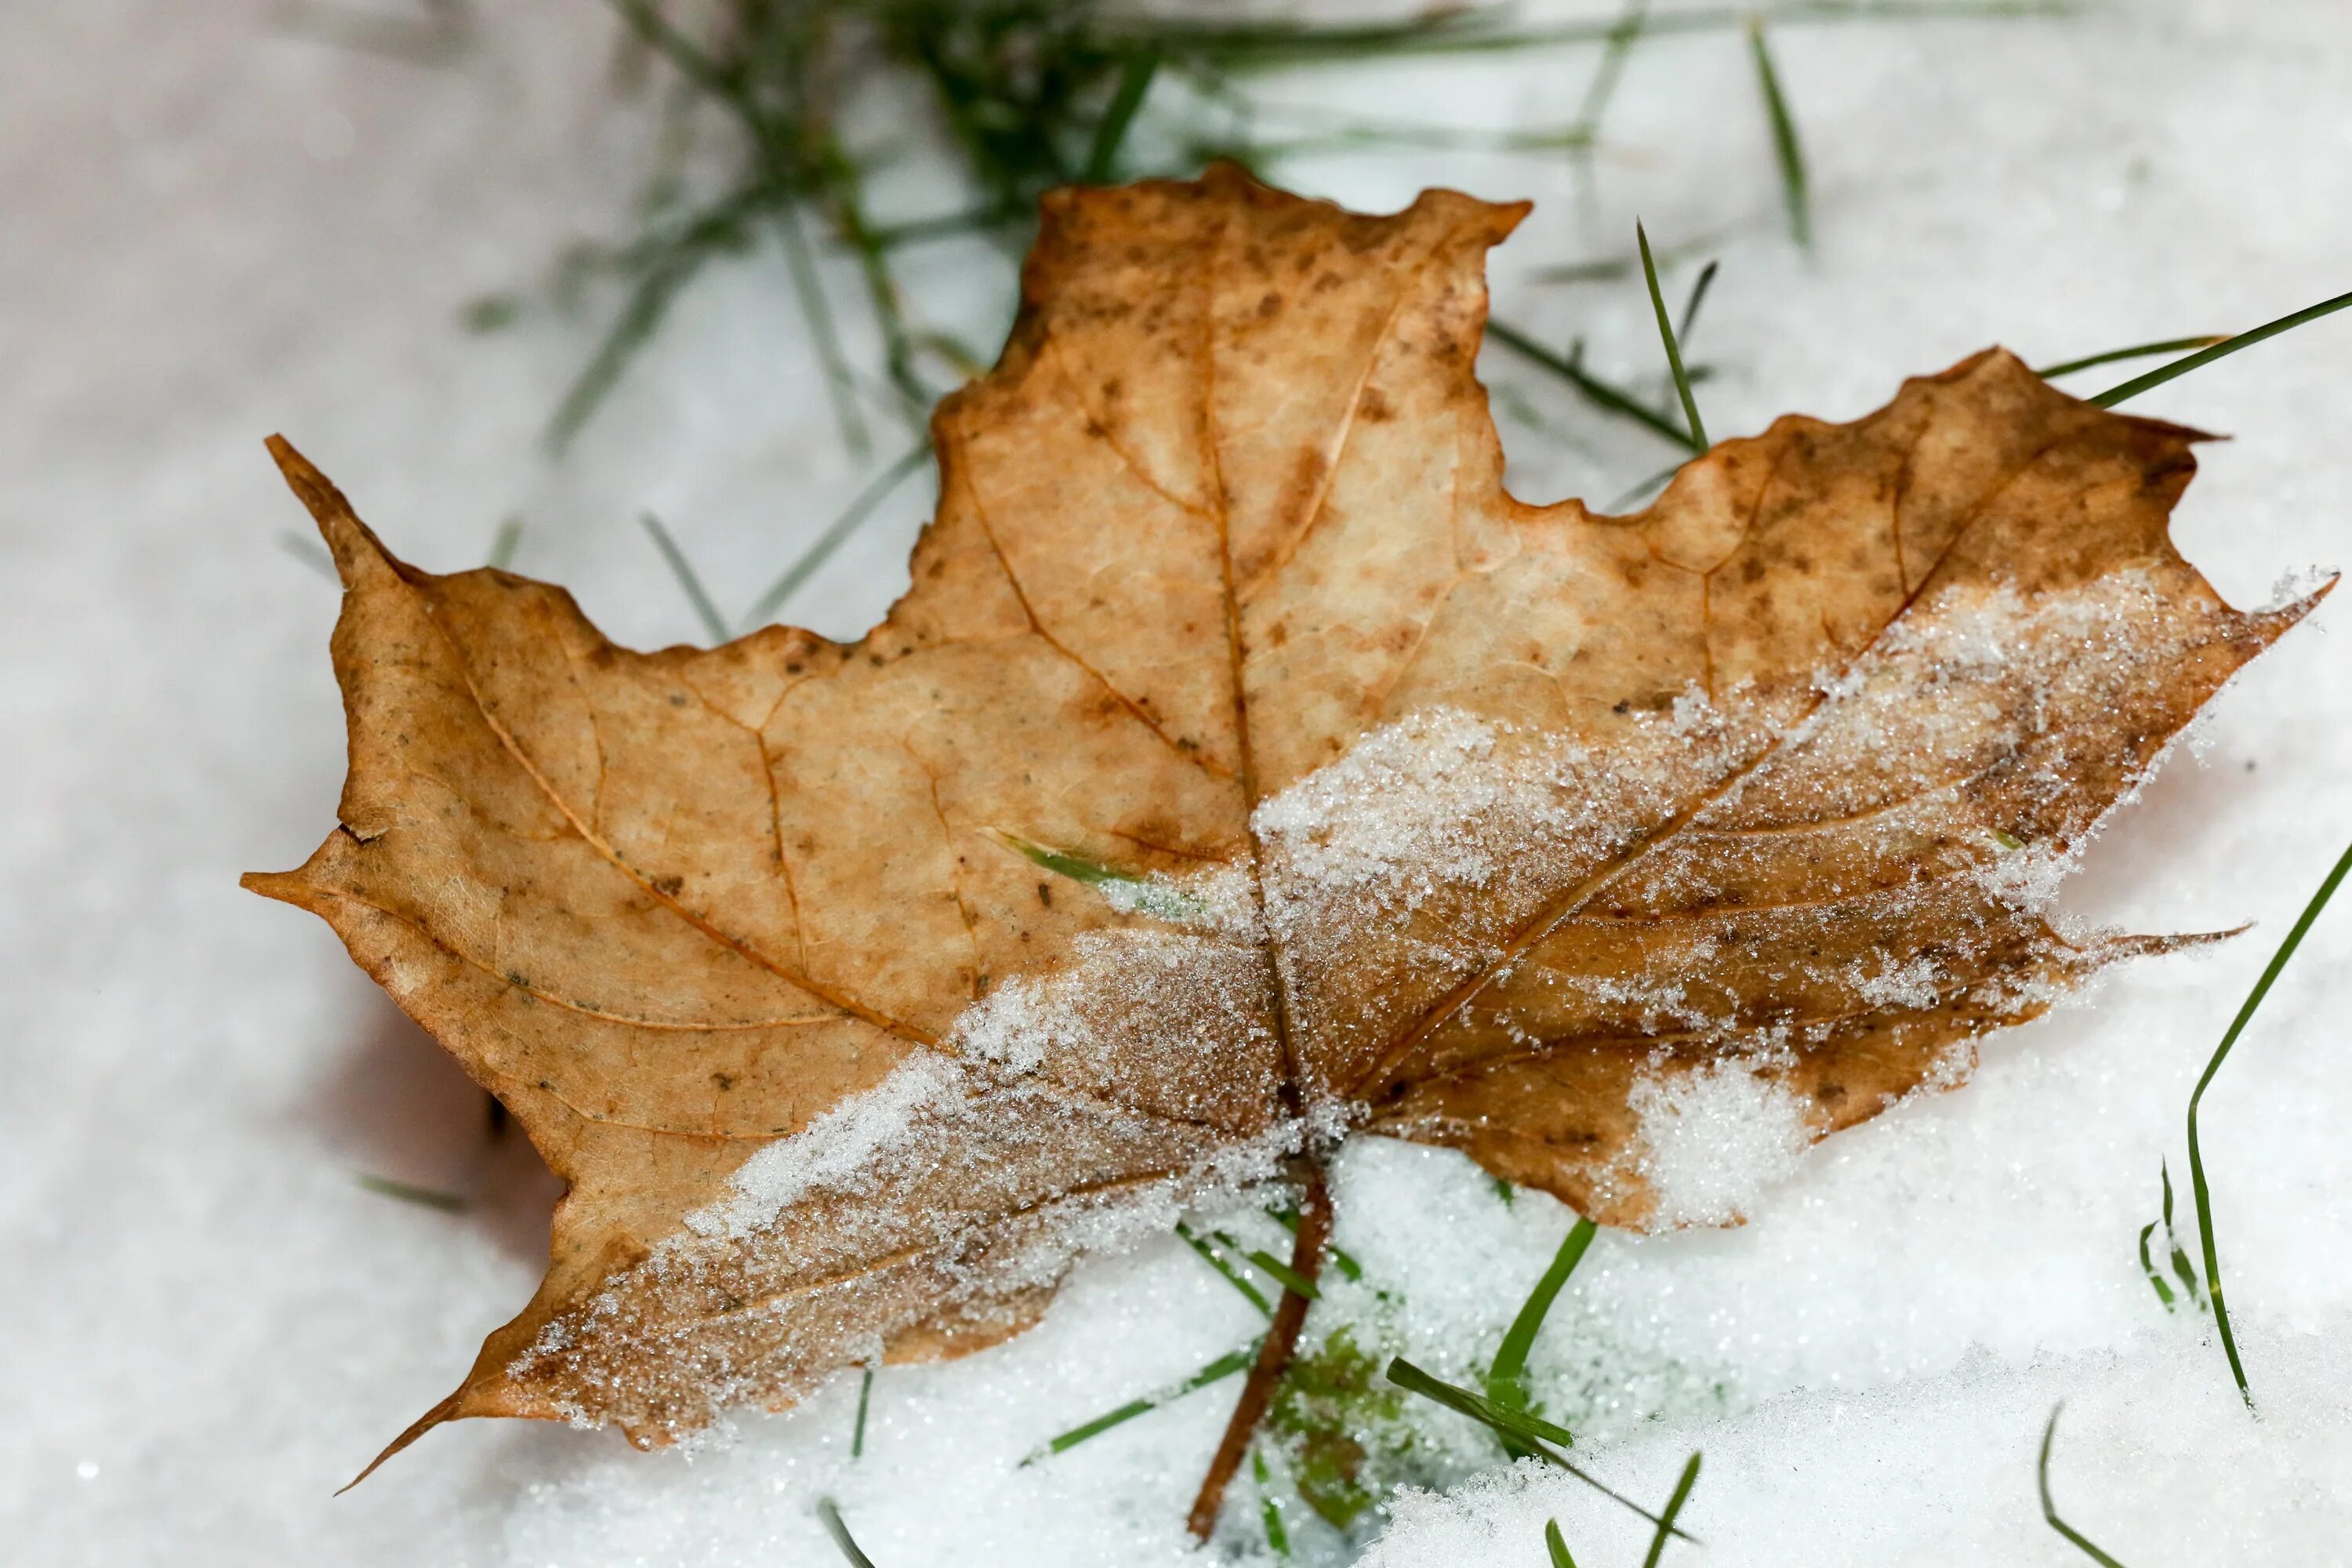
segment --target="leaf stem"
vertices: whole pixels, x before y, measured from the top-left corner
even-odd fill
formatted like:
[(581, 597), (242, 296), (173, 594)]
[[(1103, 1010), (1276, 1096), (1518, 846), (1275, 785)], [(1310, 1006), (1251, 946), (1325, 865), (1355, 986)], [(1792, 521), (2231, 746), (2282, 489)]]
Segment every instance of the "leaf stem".
[[(1306, 1296), (1286, 1288), (1189, 1516), (1188, 1528), (1196, 1539), (1205, 1542), (1214, 1531), (1226, 1489), (1245, 1456), (1279, 1380), (1292, 1360), (1310, 1302)], [(1299, 1161), (1304, 1188), (1289, 1269), (1299, 1279), (1311, 1283), (1318, 1277), (1328, 1241), (1333, 1215), (1330, 1194), (1320, 1162), (1310, 1156)]]

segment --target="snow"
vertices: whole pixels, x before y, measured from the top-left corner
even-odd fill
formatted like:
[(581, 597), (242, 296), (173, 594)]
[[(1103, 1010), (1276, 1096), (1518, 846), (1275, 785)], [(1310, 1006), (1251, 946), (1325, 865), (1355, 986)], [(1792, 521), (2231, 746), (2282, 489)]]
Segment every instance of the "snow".
[[(2067, 1562), (2073, 1551), (2042, 1525), (2033, 1479), (2043, 1423), (2063, 1401), (2051, 1463), (2052, 1495), (2061, 1517), (2123, 1563), (2327, 1563), (2340, 1560), (2344, 1477), (2352, 1466), (2352, 1418), (2339, 1394), (2352, 1371), (2352, 1343), (2338, 1322), (2328, 1333), (2284, 1336), (2263, 1346), (2280, 1383), (2259, 1424), (2247, 1420), (2226, 1380), (2214, 1380), (2208, 1350), (2185, 1334), (2105, 1352), (2005, 1366), (1981, 1356), (1892, 1392), (1802, 1392), (1769, 1402), (1735, 1420), (1644, 1435), (1611, 1450), (1599, 1476), (1655, 1510), (1663, 1505), (1689, 1451), (1704, 1451), (1701, 1477), (1678, 1523), (1707, 1547), (1667, 1555), (1753, 1566)], [(1451, 1495), (1401, 1498), (1391, 1534), (1362, 1560), (1365, 1568), (1475, 1563), (1485, 1568), (1544, 1568), (1544, 1523), (1556, 1519), (1579, 1563), (1634, 1563), (1648, 1545), (1650, 1527), (1572, 1480), (1532, 1463), (1486, 1476)]]
[[(773, 257), (714, 270), (563, 461), (535, 445), (595, 325), (543, 309), (489, 338), (452, 324), (467, 300), (530, 280), (570, 237), (621, 227), (647, 129), (608, 100), (609, 20), (573, 0), (487, 6), (476, 54), (436, 69), (284, 36), (263, 0), (209, 8), (115, 0), (0, 15), (0, 324), (14, 396), (0, 432), (0, 865), (7, 1025), (0, 1202), (12, 1285), (0, 1313), (0, 1535), (21, 1562), (761, 1565), (834, 1560), (813, 1504), (828, 1492), (879, 1563), (1178, 1562), (1183, 1510), (1225, 1413), (1229, 1382), (1024, 1470), (1040, 1440), (1246, 1343), (1262, 1320), (1172, 1237), (1079, 1268), (1038, 1330), (973, 1359), (877, 1375), (863, 1458), (849, 1460), (856, 1377), (691, 1460), (553, 1426), (474, 1422), (436, 1433), (345, 1498), (331, 1491), (445, 1391), (539, 1277), (551, 1185), (516, 1139), (486, 1140), (479, 1098), (308, 919), (236, 890), (237, 870), (294, 864), (330, 824), (342, 748), (324, 644), (334, 599), (276, 540), (300, 521), (257, 446), (282, 427), (406, 555), (445, 569), (478, 561), (505, 516), (527, 520), (518, 567), (567, 584), (616, 638), (650, 647), (696, 629), (634, 519), (658, 512), (731, 608), (747, 602), (862, 486), (823, 407)], [(2109, 824), (2058, 907), (2087, 925), (2255, 933), (2113, 973), (2097, 996), (1990, 1041), (1966, 1089), (1908, 1102), (1736, 1194), (1742, 1228), (1597, 1241), (1536, 1348), (1530, 1381), (1604, 1477), (1660, 1500), (1687, 1451), (1707, 1454), (1687, 1521), (1727, 1563), (2074, 1560), (2040, 1518), (2032, 1469), (2043, 1420), (2063, 1396), (2052, 1479), (2066, 1516), (2126, 1563), (2327, 1561), (2352, 1523), (2352, 1151), (2351, 916), (2323, 919), (2205, 1102), (2228, 1286), (2263, 1419), (2245, 1418), (2204, 1321), (2160, 1310), (2133, 1254), (2203, 1059), (2346, 833), (2352, 700), (2328, 604), (2224, 693), (2202, 737)], [(1818, 252), (1787, 245), (1746, 57), (1733, 37), (1653, 40), (1634, 55), (1593, 189), (1553, 160), (1379, 156), (1300, 165), (1297, 179), (1374, 209), (1439, 180), (1541, 205), (1496, 262), (1499, 312), (1623, 379), (1656, 385), (1655, 329), (1637, 282), (1542, 283), (1543, 268), (1624, 250), (1638, 209), (1681, 289), (1705, 255), (1725, 262), (1692, 348), (1710, 430), (1753, 431), (1787, 407), (1844, 419), (1990, 341), (2044, 362), (2120, 343), (2254, 323), (2346, 288), (2348, 22), (2333, 0), (2137, 0), (2067, 22), (1782, 29), (1774, 45), (1813, 167)], [(2332, 429), (2352, 320), (2336, 318), (2204, 370), (2132, 405), (2237, 437), (2204, 450), (2177, 537), (2233, 604), (2341, 551), (2352, 457)], [(1339, 1167), (1339, 1237), (1380, 1288), (1395, 1347), (1442, 1375), (1475, 1376), (1569, 1221), (1442, 1152), (1360, 1141)], [(1582, 1562), (1635, 1561), (1626, 1521), (1552, 1479), (1467, 1479), (1499, 1455), (1438, 1422), (1433, 1498), (1402, 1505), (1379, 1563), (1540, 1562), (1540, 1521), (1557, 1514)], [(1498, 126), (1558, 117), (1561, 61), (1432, 62), (1267, 84), (1279, 100)], [(1518, 493), (1614, 498), (1670, 456), (1492, 354), (1487, 372), (1546, 426), (1503, 418)], [(923, 490), (909, 484), (792, 606), (824, 632), (858, 631), (898, 592)], [(908, 284), (981, 337), (1011, 300), (1011, 275), (941, 251), (917, 258)], [(466, 1195), (455, 1216), (361, 1190), (362, 1171)]]
[(1688, 1073), (1637, 1081), (1631, 1102), (1637, 1118), (1638, 1165), (1657, 1197), (1650, 1227), (1660, 1230), (1685, 1225), (1724, 1226), (1741, 1221), (1770, 1185), (1790, 1175), (1808, 1142), (1804, 1101), (1753, 1066), (1736, 1058), (1714, 1061)]

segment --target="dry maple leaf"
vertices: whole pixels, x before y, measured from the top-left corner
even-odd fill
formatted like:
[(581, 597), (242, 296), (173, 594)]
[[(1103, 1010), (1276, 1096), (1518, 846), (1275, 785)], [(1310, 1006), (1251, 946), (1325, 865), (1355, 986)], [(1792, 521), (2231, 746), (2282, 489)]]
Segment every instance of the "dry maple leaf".
[[(1653, 508), (1626, 519), (1513, 500), (1475, 363), (1486, 309), (1482, 258), (1525, 211), (1433, 192), (1393, 217), (1359, 217), (1216, 171), (1202, 181), (1052, 195), (1003, 362), (937, 414), (942, 497), (887, 621), (856, 644), (772, 627), (711, 651), (615, 648), (562, 591), (491, 569), (436, 577), (396, 562), (289, 447), (273, 449), (330, 542), (348, 589), (332, 649), (351, 725), (341, 826), (303, 868), (248, 884), (325, 917), (372, 975), (509, 1109), (566, 1183), (544, 1284), (416, 1431), (461, 1415), (570, 1416), (663, 1442), (740, 1402), (782, 1408), (850, 1362), (959, 1353), (1027, 1326), (1077, 1253), (1163, 1227), (1183, 1206), (1307, 1162), (1351, 1129), (1451, 1146), (1609, 1225), (1736, 1221), (1709, 1172), (1716, 1138), (1798, 1146), (1968, 1073), (1973, 1036), (2035, 1016), (2077, 976), (2151, 940), (2063, 936), (2042, 916), (2060, 868), (2210, 695), (2307, 608), (2235, 613), (2169, 545), (2166, 517), (2190, 476), (2192, 432), (2085, 405), (1989, 350), (1846, 426), (1792, 416), (1689, 463)], [(1317, 1206), (1299, 1263), (1313, 1269), (1328, 1210)]]

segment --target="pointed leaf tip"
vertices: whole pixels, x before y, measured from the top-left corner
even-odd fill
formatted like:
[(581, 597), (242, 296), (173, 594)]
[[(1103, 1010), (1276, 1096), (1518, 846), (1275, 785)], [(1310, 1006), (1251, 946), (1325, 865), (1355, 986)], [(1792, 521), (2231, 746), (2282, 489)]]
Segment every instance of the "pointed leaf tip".
[(343, 493), (284, 437), (274, 434), (265, 438), (265, 445), (292, 492), (311, 515), (334, 559), (337, 570), (347, 588), (354, 584), (356, 563), (362, 555), (371, 554), (389, 564), (392, 559), (380, 542), (359, 518)]
[(350, 1481), (337, 1490), (334, 1496), (343, 1495), (362, 1482), (379, 1468), (434, 1427), (458, 1417), (458, 1405), (465, 1391), (461, 1389), (449, 1394), (423, 1415), (394, 1438)]

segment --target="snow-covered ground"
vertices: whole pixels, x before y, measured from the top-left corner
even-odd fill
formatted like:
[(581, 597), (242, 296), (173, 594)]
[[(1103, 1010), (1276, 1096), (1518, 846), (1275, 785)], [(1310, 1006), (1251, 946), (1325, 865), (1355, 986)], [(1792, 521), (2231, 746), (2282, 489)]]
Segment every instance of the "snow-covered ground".
[[(455, 1378), (538, 1277), (551, 1184), (515, 1139), (487, 1140), (476, 1091), (306, 917), (237, 891), (238, 870), (295, 864), (331, 823), (342, 735), (324, 647), (336, 596), (278, 538), (301, 521), (258, 446), (281, 429), (338, 479), (396, 549), (432, 567), (479, 561), (502, 518), (525, 518), (519, 569), (567, 584), (616, 637), (648, 647), (697, 630), (635, 520), (657, 510), (735, 609), (856, 491), (772, 257), (714, 271), (566, 459), (535, 443), (593, 327), (545, 310), (491, 337), (457, 328), (465, 300), (532, 279), (568, 238), (619, 230), (646, 154), (646, 118), (610, 96), (611, 20), (588, 0), (508, 0), (459, 62), (429, 68), (288, 36), (274, 5), (86, 1), (0, 10), (0, 860), (7, 1026), (0, 1054), (0, 1557), (11, 1563), (770, 1564), (831, 1561), (812, 1502), (830, 1491), (877, 1563), (1145, 1563), (1182, 1558), (1181, 1514), (1224, 1415), (1230, 1383), (1028, 1469), (1015, 1464), (1039, 1440), (1244, 1341), (1254, 1314), (1176, 1241), (1084, 1267), (1039, 1331), (979, 1358), (878, 1378), (864, 1458), (848, 1460), (855, 1380), (692, 1461), (555, 1427), (473, 1422), (436, 1433), (348, 1497), (332, 1490)], [(2206, 1103), (2221, 1241), (2262, 1419), (2247, 1418), (2200, 1320), (2161, 1310), (2134, 1256), (2196, 1071), (2352, 824), (2352, 693), (2331, 603), (2224, 695), (2198, 741), (2096, 846), (2069, 908), (2147, 931), (2261, 924), (2246, 940), (2116, 973), (2086, 1003), (1990, 1042), (1976, 1082), (1825, 1144), (1737, 1231), (1597, 1242), (1537, 1350), (1538, 1388), (1583, 1423), (1591, 1467), (1655, 1506), (1691, 1448), (1707, 1455), (1672, 1563), (2069, 1562), (2032, 1489), (2042, 1421), (2064, 1396), (2053, 1480), (2067, 1516), (2130, 1564), (2336, 1561), (2352, 1520), (2352, 910), (2324, 918)], [(2352, 284), (2352, 17), (2336, 0), (2145, 0), (2063, 21), (1786, 28), (1775, 43), (1813, 166), (1819, 247), (1790, 245), (1752, 76), (1735, 34), (1651, 42), (1634, 55), (1593, 186), (1549, 159), (1380, 154), (1295, 166), (1293, 183), (1378, 209), (1439, 181), (1541, 205), (1496, 261), (1498, 310), (1634, 381), (1655, 376), (1654, 328), (1637, 282), (1544, 283), (1543, 268), (1625, 251), (1636, 211), (1679, 262), (1724, 262), (1695, 345), (1710, 428), (1741, 433), (1787, 408), (1846, 418), (1987, 342), (2045, 361), (2151, 338), (2247, 326)], [(2265, 600), (2283, 572), (2340, 560), (2352, 507), (2350, 314), (2205, 370), (2133, 405), (2222, 432), (2178, 518), (2182, 547), (2237, 604)], [(1368, 1142), (1339, 1171), (1340, 1239), (1396, 1297), (1394, 1333), (1418, 1361), (1462, 1373), (1485, 1355), (1569, 1222), (1546, 1198), (1505, 1204), (1455, 1155)], [(1537, 1563), (1553, 1515), (1584, 1563), (1631, 1563), (1642, 1543), (1574, 1483), (1518, 1472), (1402, 1501), (1373, 1562)], [(1436, 62), (1263, 84), (1265, 96), (1496, 126), (1571, 113), (1589, 55)], [(1505, 421), (1521, 492), (1615, 497), (1671, 456), (1489, 354), (1541, 422)], [(895, 595), (924, 498), (910, 486), (793, 609), (825, 632), (857, 632)], [(1001, 325), (1009, 275), (965, 252), (919, 258), (909, 289), (974, 335)], [(356, 1184), (362, 1172), (466, 1194), (457, 1215), (394, 1202)]]

